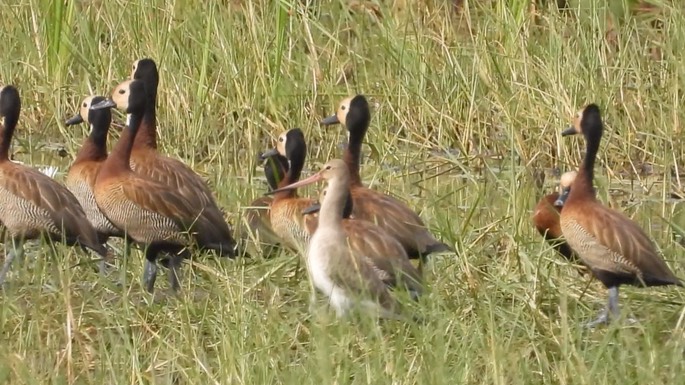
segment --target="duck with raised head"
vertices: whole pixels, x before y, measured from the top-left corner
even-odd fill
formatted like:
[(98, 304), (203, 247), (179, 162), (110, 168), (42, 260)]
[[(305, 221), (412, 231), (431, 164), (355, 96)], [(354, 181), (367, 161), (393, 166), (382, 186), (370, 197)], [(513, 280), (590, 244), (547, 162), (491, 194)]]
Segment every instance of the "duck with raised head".
[(156, 260), (160, 252), (169, 252), (172, 256), (169, 262), (170, 273), (169, 278), (172, 289), (179, 290), (178, 269), (183, 258), (189, 254), (186, 246), (195, 245), (202, 249), (211, 249), (232, 257), (235, 246), (233, 238), (222, 230), (221, 223), (216, 222), (216, 216), (205, 215), (206, 211), (198, 212), (196, 204), (177, 191), (162, 183), (135, 172), (131, 169), (130, 162), (134, 139), (143, 119), (147, 100), (144, 82), (136, 80), (128, 80), (118, 85), (114, 90), (111, 97), (90, 107), (93, 110), (116, 107), (126, 112), (127, 116), (126, 128), (101, 168), (96, 179), (94, 194), (98, 207), (115, 226), (124, 230), (129, 238), (145, 247), (146, 260), (143, 281), (146, 290), (153, 292), (157, 271)]
[[(276, 246), (280, 244), (281, 240), (279, 236), (275, 233), (271, 225), (270, 216), (270, 208), (273, 198), (269, 196), (262, 196), (255, 199), (244, 212), (244, 218), (247, 225), (247, 230), (242, 230), (242, 234), (241, 239), (246, 239), (252, 236), (258, 237), (258, 241), (263, 245), (270, 246)], [(285, 176), (289, 168), (287, 158), (279, 154), (266, 156), (260, 155), (260, 159), (264, 159), (264, 173), (270, 190), (278, 189), (278, 184)]]
[[(301, 212), (314, 203), (312, 199), (298, 196), (296, 188), (285, 190), (275, 190), (269, 211), (271, 225), (274, 231), (281, 239), (284, 245), (294, 250), (303, 251), (306, 247), (310, 234), (314, 231), (316, 224), (316, 215), (310, 214), (305, 216)], [(269, 150), (262, 155), (263, 158), (280, 154), (288, 160), (289, 164), (285, 177), (281, 179), (278, 187), (286, 186), (298, 181), (304, 166), (307, 148), (305, 138), (301, 129), (294, 128), (282, 133), (278, 136), (276, 148)]]
[[(144, 58), (134, 62), (131, 76), (131, 80), (138, 80), (144, 83), (146, 103), (140, 126), (134, 140), (130, 160), (132, 170), (138, 174), (159, 182), (176, 191), (187, 199), (196, 213), (208, 216), (222, 234), (223, 239), (232, 238), (231, 230), (215, 200), (213, 194), (204, 180), (188, 166), (179, 160), (160, 154), (157, 150), (157, 130), (156, 107), (159, 75), (156, 63), (152, 59)], [(235, 251), (232, 250), (227, 256), (232, 256)]]
[(96, 177), (102, 165), (107, 158), (107, 137), (111, 121), (111, 109), (91, 110), (91, 105), (104, 101), (106, 98), (102, 96), (89, 96), (82, 101), (78, 113), (66, 121), (67, 127), (85, 122), (90, 125), (90, 133), (82, 145), (67, 174), (65, 184), (70, 191), (74, 194), (83, 208), (90, 222), (96, 230), (98, 234), (99, 243), (105, 244), (110, 237), (124, 238), (124, 232), (109, 221), (97, 206), (93, 193)]
[(7, 255), (0, 276), (0, 285), (2, 285), (14, 259), (22, 257), (24, 252), (23, 244), (25, 240), (46, 237), (56, 242), (65, 241), (67, 245), (77, 245), (94, 251), (102, 258), (99, 263), (101, 275), (106, 272), (105, 262), (107, 255), (106, 248), (98, 239), (97, 232), (90, 223), (78, 200), (68, 189), (40, 171), (11, 161), (9, 155), (9, 148), (20, 116), (21, 106), (19, 91), (14, 86), (8, 85), (0, 88), (0, 117), (2, 121), (0, 128), (0, 203), (0, 222), (4, 224), (12, 242), (12, 249)]
[[(393, 237), (380, 227), (375, 224), (365, 220), (350, 217), (353, 210), (353, 201), (348, 191), (342, 213), (342, 224), (351, 252), (363, 259), (370, 264), (377, 275), (390, 289), (401, 287), (409, 292), (412, 298), (416, 300), (423, 293), (422, 272), (412, 265), (402, 245)], [(319, 201), (305, 210), (305, 214), (320, 212), (321, 204), (330, 189), (327, 187), (321, 190)]]
[(563, 131), (562, 136), (582, 134), (586, 142), (586, 152), (580, 168), (561, 211), (560, 222), (562, 232), (568, 243), (594, 275), (608, 290), (608, 303), (597, 319), (586, 325), (592, 327), (619, 317), (619, 287), (626, 284), (640, 287), (674, 285), (683, 286), (682, 281), (676, 277), (659, 255), (653, 242), (637, 224), (619, 212), (604, 206), (597, 199), (593, 188), (594, 166), (604, 128), (599, 107), (595, 104), (589, 104), (576, 116), (573, 125)]
[(370, 111), (368, 102), (363, 95), (356, 95), (345, 99), (341, 102), (335, 114), (320, 121), (324, 125), (342, 124), (349, 131), (349, 140), (343, 159), (348, 168), (350, 175), (350, 181), (349, 185), (354, 204), (353, 215), (357, 218), (363, 219), (376, 223), (401, 242), (411, 259), (423, 259), (432, 253), (452, 251), (450, 247), (437, 239), (429, 232), (421, 218), (398, 199), (363, 186), (360, 175), (361, 149), (362, 143), (370, 123)]
[(546, 241), (553, 246), (558, 253), (568, 261), (576, 265), (580, 274), (584, 275), (587, 271), (577, 255), (568, 244), (563, 237), (560, 225), (560, 214), (563, 208), (563, 204), (570, 191), (571, 186), (578, 172), (574, 171), (569, 171), (561, 175), (559, 187), (560, 193), (556, 192), (544, 196), (538, 203), (535, 208), (532, 220), (536, 228)]
[(308, 246), (306, 255), (308, 276), (314, 287), (327, 296), (338, 316), (343, 316), (356, 307), (371, 311), (377, 315), (389, 318), (402, 318), (398, 316), (399, 304), (389, 291), (387, 286), (381, 279), (371, 263), (364, 256), (352, 251), (349, 238), (343, 226), (343, 212), (349, 189), (349, 172), (344, 161), (335, 159), (326, 163), (320, 171), (308, 178), (293, 184), (279, 188), (276, 193), (324, 180), (328, 183), (328, 193), (323, 197), (318, 218), (318, 226), (312, 236)]

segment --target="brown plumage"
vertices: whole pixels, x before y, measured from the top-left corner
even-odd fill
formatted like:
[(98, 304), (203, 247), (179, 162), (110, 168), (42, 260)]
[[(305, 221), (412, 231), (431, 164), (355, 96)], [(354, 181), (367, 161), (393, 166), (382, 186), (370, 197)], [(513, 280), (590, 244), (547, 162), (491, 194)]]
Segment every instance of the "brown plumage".
[(91, 129), (67, 174), (65, 184), (70, 191), (74, 194), (83, 208), (90, 222), (98, 233), (99, 243), (106, 243), (109, 237), (124, 237), (124, 232), (112, 224), (104, 215), (97, 206), (93, 193), (96, 177), (103, 163), (107, 158), (107, 137), (111, 121), (111, 109), (90, 110), (90, 105), (106, 100), (101, 96), (91, 96), (84, 99), (77, 114), (66, 122), (67, 125), (74, 125), (84, 122), (88, 123)]
[(189, 207), (198, 215), (202, 212), (216, 227), (216, 231), (221, 232), (224, 239), (232, 238), (231, 230), (205, 181), (189, 167), (179, 160), (159, 154), (157, 150), (157, 138), (156, 105), (159, 76), (156, 64), (153, 60), (148, 58), (139, 60), (134, 63), (131, 78), (143, 82), (145, 86), (146, 104), (140, 127), (134, 139), (130, 162), (132, 170), (136, 173), (149, 179), (159, 182), (176, 191), (186, 199), (190, 205)]
[[(281, 240), (272, 228), (270, 218), (270, 208), (273, 198), (269, 196), (263, 196), (256, 199), (251, 203), (249, 208), (245, 210), (244, 217), (248, 230), (243, 229), (241, 239), (246, 239), (252, 236), (256, 236), (262, 245), (271, 246), (276, 246), (280, 244)], [(279, 183), (285, 176), (289, 168), (287, 159), (283, 156), (279, 154), (268, 156), (265, 157), (264, 172), (270, 191), (276, 189)]]
[(545, 196), (540, 200), (535, 208), (532, 220), (537, 230), (545, 239), (549, 243), (554, 247), (556, 251), (568, 261), (578, 266), (578, 271), (582, 276), (588, 271), (585, 267), (578, 264), (582, 263), (579, 258), (564, 239), (560, 225), (560, 214), (563, 208), (563, 203), (567, 197), (570, 191), (570, 187), (576, 176), (577, 172), (573, 171), (569, 171), (562, 175), (560, 181), (560, 186), (561, 194), (556, 192)]
[(353, 216), (376, 223), (399, 241), (412, 259), (424, 258), (430, 253), (452, 251), (450, 247), (434, 238), (427, 229), (421, 218), (404, 204), (395, 198), (363, 186), (360, 175), (361, 149), (362, 142), (370, 124), (370, 112), (368, 102), (362, 94), (344, 99), (341, 103), (335, 115), (323, 119), (321, 123), (325, 125), (338, 124), (344, 125), (349, 132), (349, 138), (348, 145), (343, 158), (350, 172), (350, 192), (354, 203)]
[(64, 241), (69, 245), (78, 245), (93, 250), (103, 258), (99, 265), (101, 273), (105, 273), (106, 248), (98, 240), (97, 233), (88, 220), (76, 197), (66, 188), (51, 178), (32, 168), (13, 162), (9, 159), (9, 148), (20, 115), (21, 103), (18, 90), (12, 86), (0, 87), (0, 115), (3, 119), (0, 136), (0, 203), (0, 221), (5, 225), (14, 245), (12, 250), (7, 256), (0, 277), (0, 286), (3, 282), (14, 258), (23, 256), (23, 240), (40, 238), (44, 236), (54, 241)]
[[(350, 218), (353, 207), (353, 202), (348, 192), (346, 202), (342, 209), (342, 226), (347, 238), (349, 247), (353, 254), (358, 255), (372, 266), (379, 279), (390, 288), (401, 287), (409, 291), (413, 299), (417, 299), (423, 293), (422, 275), (420, 271), (412, 265), (401, 243), (376, 224), (360, 219)], [(318, 212), (322, 206), (318, 203), (305, 210), (306, 213)], [(321, 191), (319, 202), (323, 201), (329, 189), (325, 188)], [(306, 184), (308, 180), (302, 180), (300, 186)]]
[(170, 284), (175, 291), (179, 288), (177, 271), (183, 256), (187, 256), (186, 246), (195, 244), (202, 249), (212, 249), (229, 256), (233, 256), (234, 240), (222, 230), (221, 224), (213, 221), (216, 217), (205, 215), (206, 211), (198, 212), (196, 205), (182, 194), (166, 185), (131, 170), (130, 161), (134, 138), (143, 118), (147, 99), (143, 82), (129, 80), (118, 85), (112, 93), (112, 98), (90, 107), (95, 110), (105, 108), (117, 107), (127, 112), (127, 127), (107, 159), (102, 166), (96, 180), (94, 194), (98, 207), (115, 226), (122, 228), (131, 239), (137, 243), (146, 246), (146, 262), (144, 278), (144, 285), (149, 292), (153, 291), (157, 268), (156, 261), (159, 252), (168, 252), (174, 255), (169, 263), (170, 270)]
[[(298, 197), (296, 189), (290, 189), (275, 193), (269, 211), (271, 225), (274, 231), (281, 239), (284, 245), (294, 250), (303, 251), (316, 225), (316, 215), (302, 215), (303, 211), (315, 202), (311, 198)], [(298, 128), (294, 128), (279, 135), (276, 148), (267, 152), (262, 156), (269, 156), (280, 154), (286, 157), (290, 164), (285, 176), (277, 186), (282, 187), (298, 181), (301, 174), (306, 156), (306, 144), (303, 132)]]
[[(329, 298), (329, 302), (340, 316), (345, 315), (352, 308), (359, 306), (366, 310), (371, 310), (379, 316), (397, 318), (398, 302), (390, 295), (387, 285), (383, 280), (372, 260), (362, 253), (357, 252), (359, 246), (354, 245), (355, 241), (344, 228), (343, 221), (344, 206), (349, 192), (349, 172), (344, 162), (340, 160), (331, 160), (319, 172), (306, 179), (278, 189), (277, 193), (286, 189), (292, 189), (326, 179), (328, 186), (328, 192), (322, 199), (319, 217), (320, 222), (309, 243), (306, 255), (308, 273), (313, 286)], [(361, 242), (366, 235), (355, 237)], [(401, 247), (397, 242), (397, 246), (401, 251)]]
[(654, 244), (644, 231), (633, 221), (616, 211), (604, 206), (596, 199), (593, 187), (594, 165), (603, 132), (603, 125), (598, 106), (591, 103), (579, 113), (572, 126), (565, 130), (561, 135), (583, 134), (586, 141), (587, 150), (578, 174), (572, 185), (560, 217), (561, 228), (564, 236), (572, 249), (576, 251), (584, 264), (588, 266), (594, 275), (610, 292), (607, 306), (597, 319), (588, 325), (592, 326), (607, 322), (610, 318), (619, 316), (618, 297), (618, 289), (620, 285), (651, 286), (674, 285), (682, 286), (682, 282), (675, 276), (658, 254)]

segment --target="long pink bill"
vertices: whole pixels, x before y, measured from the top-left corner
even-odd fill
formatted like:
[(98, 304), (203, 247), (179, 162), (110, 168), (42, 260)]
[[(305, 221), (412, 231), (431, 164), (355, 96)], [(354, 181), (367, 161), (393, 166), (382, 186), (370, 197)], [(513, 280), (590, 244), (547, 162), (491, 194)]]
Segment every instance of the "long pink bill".
[(279, 192), (295, 189), (301, 187), (318, 182), (319, 181), (323, 180), (322, 172), (318, 172), (307, 178), (291, 184), (265, 193), (264, 195), (272, 195)]

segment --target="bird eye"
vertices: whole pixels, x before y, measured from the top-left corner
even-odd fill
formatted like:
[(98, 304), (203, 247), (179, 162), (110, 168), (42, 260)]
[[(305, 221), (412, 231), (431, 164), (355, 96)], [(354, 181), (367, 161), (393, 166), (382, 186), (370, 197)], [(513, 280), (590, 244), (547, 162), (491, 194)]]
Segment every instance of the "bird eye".
[(123, 89), (121, 89), (117, 92), (120, 94), (124, 94), (126, 91)]
[(327, 167), (326, 165), (326, 168), (324, 169), (329, 170), (332, 168), (329, 164)]
[(83, 108), (86, 108), (87, 107), (87, 103), (83, 103)]
[(285, 139), (283, 137), (279, 137), (279, 142), (282, 142), (280, 143), (284, 142)]
[(344, 105), (343, 106), (342, 104), (341, 109), (343, 112), (346, 108), (346, 106)]

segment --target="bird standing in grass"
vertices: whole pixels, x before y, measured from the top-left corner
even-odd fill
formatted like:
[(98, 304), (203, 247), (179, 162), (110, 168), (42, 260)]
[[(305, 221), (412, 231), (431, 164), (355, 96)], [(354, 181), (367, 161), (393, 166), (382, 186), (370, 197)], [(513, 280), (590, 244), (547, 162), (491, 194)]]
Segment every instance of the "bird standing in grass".
[[(273, 230), (281, 239), (284, 245), (294, 250), (303, 251), (309, 239), (309, 235), (314, 229), (316, 225), (316, 214), (303, 214), (303, 210), (315, 203), (312, 199), (298, 196), (296, 188), (285, 190), (275, 190), (273, 199), (270, 206), (270, 220)], [(288, 160), (289, 166), (284, 178), (279, 182), (279, 187), (289, 185), (298, 181), (305, 163), (307, 147), (302, 129), (294, 128), (280, 134), (278, 138), (276, 147), (264, 153), (262, 157), (274, 156), (279, 154)]]
[[(176, 191), (185, 198), (196, 215), (202, 215), (210, 218), (215, 227), (215, 231), (221, 232), (223, 239), (232, 239), (232, 232), (206, 182), (188, 166), (179, 160), (160, 154), (157, 149), (157, 128), (156, 109), (159, 74), (156, 63), (152, 59), (146, 58), (135, 61), (130, 79), (141, 81), (144, 85), (146, 102), (138, 130), (134, 140), (130, 159), (131, 169), (136, 173), (163, 184), (168, 188)], [(221, 255), (232, 257), (236, 250), (215, 250)]]
[(563, 208), (564, 202), (568, 196), (572, 184), (577, 174), (577, 171), (570, 171), (563, 174), (560, 179), (560, 188), (561, 194), (556, 192), (545, 196), (539, 201), (535, 208), (532, 220), (539, 233), (554, 247), (557, 252), (569, 262), (578, 265), (578, 270), (581, 274), (585, 274), (588, 270), (583, 266), (578, 264), (582, 263), (577, 255), (568, 244), (563, 237), (560, 224), (560, 214)]
[(109, 221), (97, 206), (93, 193), (96, 178), (101, 166), (107, 158), (107, 137), (111, 122), (111, 109), (91, 110), (91, 105), (104, 101), (106, 97), (98, 96), (89, 96), (82, 101), (78, 113), (66, 121), (66, 125), (70, 126), (86, 122), (90, 127), (90, 133), (82, 145), (67, 174), (65, 184), (70, 191), (74, 194), (83, 208), (89, 220), (98, 233), (99, 242), (105, 244), (110, 237), (117, 237), (124, 238), (124, 232)]
[(328, 192), (322, 199), (318, 220), (318, 225), (309, 242), (306, 255), (308, 275), (314, 287), (329, 298), (329, 302), (339, 316), (343, 316), (356, 307), (386, 318), (402, 318), (398, 315), (399, 303), (391, 295), (388, 288), (378, 275), (373, 266), (365, 256), (354, 252), (343, 224), (343, 212), (349, 189), (349, 172), (345, 163), (341, 160), (332, 160), (325, 164), (319, 172), (308, 178), (293, 184), (275, 190), (276, 193), (287, 189), (296, 188), (323, 180), (328, 182)]
[(169, 262), (170, 273), (169, 278), (172, 289), (179, 290), (178, 269), (184, 257), (188, 256), (188, 246), (197, 245), (201, 249), (212, 249), (232, 256), (235, 244), (231, 236), (223, 231), (222, 224), (214, 222), (218, 216), (207, 216), (204, 211), (198, 211), (196, 205), (177, 190), (141, 174), (132, 172), (130, 160), (136, 134), (141, 125), (146, 106), (146, 95), (144, 82), (136, 80), (129, 80), (118, 85), (114, 90), (111, 97), (90, 107), (94, 110), (116, 107), (127, 112), (126, 128), (107, 159), (102, 166), (96, 180), (94, 194), (98, 206), (109, 220), (119, 228), (124, 230), (128, 237), (137, 243), (145, 246), (146, 260), (143, 280), (146, 290), (153, 292), (157, 273), (156, 261), (159, 253), (166, 252), (172, 256)]
[(376, 223), (402, 243), (410, 258), (415, 259), (423, 259), (432, 253), (452, 251), (450, 247), (434, 238), (427, 229), (422, 219), (412, 210), (395, 198), (363, 186), (360, 174), (361, 152), (362, 142), (370, 124), (370, 110), (366, 98), (362, 95), (356, 95), (345, 99), (341, 102), (335, 114), (322, 120), (323, 125), (341, 124), (349, 131), (349, 140), (343, 159), (349, 170), (349, 188), (352, 195), (354, 208), (353, 215), (357, 218), (363, 219)]
[(14, 86), (8, 85), (0, 88), (0, 117), (2, 121), (0, 132), (0, 220), (5, 226), (11, 238), (12, 249), (7, 255), (0, 276), (0, 285), (2, 285), (13, 261), (17, 258), (21, 259), (24, 253), (24, 240), (46, 237), (53, 241), (64, 242), (68, 245), (76, 245), (93, 250), (102, 258), (99, 263), (100, 274), (106, 274), (106, 249), (98, 239), (97, 232), (92, 226), (78, 200), (69, 190), (48, 176), (32, 168), (10, 161), (9, 150), (15, 129), (19, 119), (21, 108), (21, 102), (18, 90)]
[(640, 286), (682, 285), (681, 280), (677, 278), (658, 254), (654, 244), (644, 231), (633, 221), (616, 211), (602, 205), (596, 198), (593, 187), (594, 165), (604, 129), (599, 108), (596, 104), (588, 104), (577, 116), (572, 126), (562, 132), (562, 136), (582, 134), (586, 142), (586, 154), (566, 200), (560, 218), (562, 233), (571, 247), (575, 251), (597, 279), (608, 289), (608, 302), (606, 307), (594, 321), (587, 325), (593, 327), (619, 317), (619, 286), (626, 284)]

